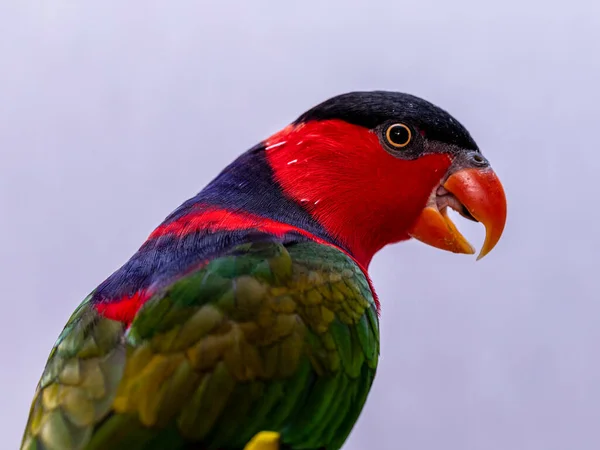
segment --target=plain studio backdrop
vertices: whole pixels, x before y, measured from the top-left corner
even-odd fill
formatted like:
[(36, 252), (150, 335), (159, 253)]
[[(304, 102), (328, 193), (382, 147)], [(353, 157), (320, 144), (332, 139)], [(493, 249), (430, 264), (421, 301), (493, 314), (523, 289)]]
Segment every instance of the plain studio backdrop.
[[(50, 349), (70, 314), (87, 293), (123, 263), (169, 212), (201, 188), (235, 157), (325, 98), (351, 90), (387, 89), (414, 93), (444, 107), (467, 126), (504, 183), (510, 208), (506, 231), (496, 250), (479, 263), (474, 257), (445, 253), (413, 241), (386, 248), (374, 260), (370, 270), (382, 302), (382, 355), (373, 391), (345, 449), (476, 450), (590, 450), (600, 448), (600, 299), (597, 270), (600, 246), (598, 205), (600, 65), (600, 3), (594, 2), (502, 1), (492, 5), (476, 1), (353, 2), (349, 1), (126, 2), (22, 1), (0, 1), (0, 280), (1, 284), (0, 379), (2, 449), (18, 448), (34, 389)], [(484, 228), (460, 219), (458, 226), (480, 248)]]

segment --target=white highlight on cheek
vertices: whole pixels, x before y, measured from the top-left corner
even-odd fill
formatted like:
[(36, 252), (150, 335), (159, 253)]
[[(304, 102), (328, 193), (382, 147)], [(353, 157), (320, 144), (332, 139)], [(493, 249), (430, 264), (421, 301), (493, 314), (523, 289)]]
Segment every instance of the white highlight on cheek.
[(280, 146), (285, 144), (288, 141), (283, 141), (278, 143), (277, 143), (269, 146), (265, 148), (265, 150), (269, 150)]
[(288, 165), (292, 165), (291, 164), (297, 163), (297, 161), (299, 160), (295, 159), (290, 161), (286, 164)]
[(319, 199), (315, 201), (314, 204), (315, 205), (316, 205), (322, 200), (320, 199)]

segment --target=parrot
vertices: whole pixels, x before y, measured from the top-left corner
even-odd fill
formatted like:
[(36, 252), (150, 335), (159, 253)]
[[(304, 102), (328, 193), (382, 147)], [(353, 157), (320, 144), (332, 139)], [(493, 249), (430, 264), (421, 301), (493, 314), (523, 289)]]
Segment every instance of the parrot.
[(387, 245), (413, 239), (445, 251), (470, 255), (476, 251), (448, 216), (449, 209), (486, 227), (484, 242), (477, 259), (486, 256), (500, 240), (506, 223), (507, 205), (503, 185), (467, 129), (447, 111), (418, 96), (394, 91), (373, 90), (342, 93), (313, 106), (293, 121), (237, 157), (197, 194), (180, 205), (155, 229), (132, 257), (101, 283), (74, 310), (52, 348), (35, 391), (20, 448), (26, 450), (332, 450), (342, 448), (361, 414), (376, 375), (380, 350), (380, 303), (368, 271), (373, 256)]

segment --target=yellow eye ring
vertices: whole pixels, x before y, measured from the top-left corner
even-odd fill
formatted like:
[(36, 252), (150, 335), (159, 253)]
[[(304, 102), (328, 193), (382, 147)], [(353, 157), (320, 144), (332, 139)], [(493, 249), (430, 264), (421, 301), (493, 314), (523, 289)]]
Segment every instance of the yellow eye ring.
[(387, 128), (386, 133), (386, 139), (390, 145), (396, 148), (402, 148), (407, 146), (411, 141), (412, 137), (412, 133), (411, 129), (407, 126), (401, 123), (397, 123), (392, 125)]

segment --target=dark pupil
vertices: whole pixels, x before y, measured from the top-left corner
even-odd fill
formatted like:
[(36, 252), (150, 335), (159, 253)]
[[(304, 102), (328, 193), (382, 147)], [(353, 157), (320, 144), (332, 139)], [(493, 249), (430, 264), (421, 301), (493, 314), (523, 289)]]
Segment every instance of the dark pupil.
[(409, 138), (409, 131), (405, 127), (401, 126), (394, 126), (390, 131), (390, 138), (392, 142), (398, 145), (402, 145), (406, 144)]

